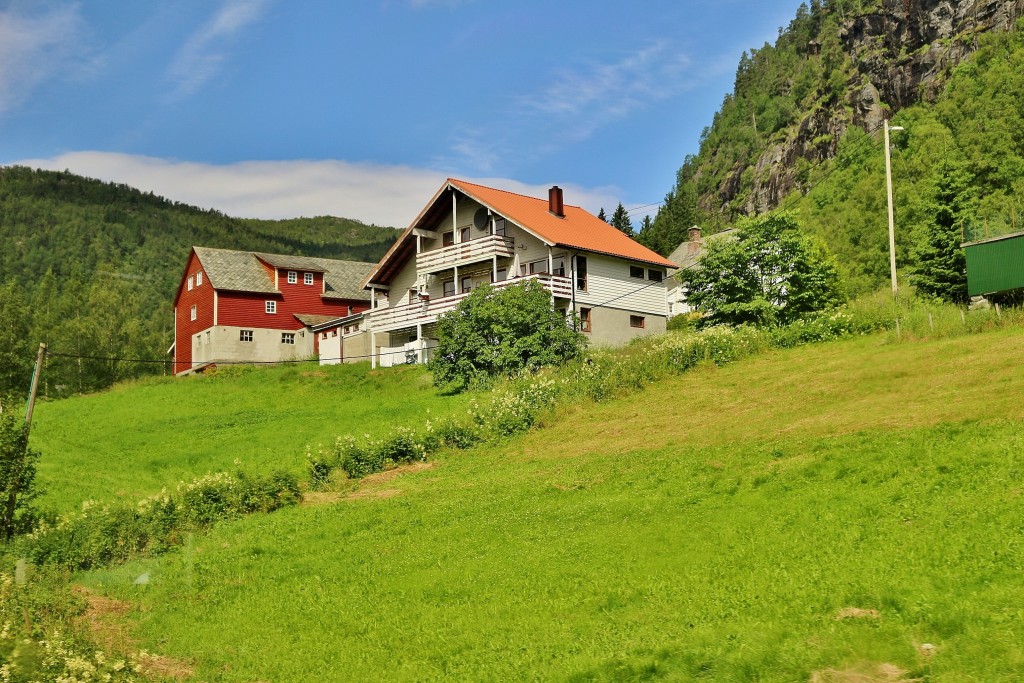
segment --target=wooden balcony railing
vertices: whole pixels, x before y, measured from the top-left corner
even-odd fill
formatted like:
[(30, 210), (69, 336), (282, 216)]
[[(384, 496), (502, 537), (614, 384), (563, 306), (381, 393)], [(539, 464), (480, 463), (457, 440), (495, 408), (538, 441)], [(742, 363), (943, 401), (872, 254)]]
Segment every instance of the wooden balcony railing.
[[(376, 332), (383, 332), (429, 324), (436, 322), (439, 316), (454, 309), (468, 294), (463, 293), (451, 296), (369, 311), (369, 326)], [(544, 274), (536, 274), (495, 283), (490, 286), (497, 288), (510, 286), (532, 280), (538, 280), (555, 298), (568, 298), (572, 296), (571, 282), (569, 278)]]
[(484, 237), (453, 245), (416, 254), (416, 265), (418, 273), (434, 273), (465, 264), (487, 260), (494, 256), (505, 257), (511, 257), (514, 253), (515, 243), (513, 238), (499, 235), (489, 235)]

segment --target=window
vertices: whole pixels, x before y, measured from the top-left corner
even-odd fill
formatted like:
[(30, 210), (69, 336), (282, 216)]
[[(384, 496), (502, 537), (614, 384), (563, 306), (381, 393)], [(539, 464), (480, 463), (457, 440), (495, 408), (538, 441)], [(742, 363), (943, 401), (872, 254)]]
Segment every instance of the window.
[(294, 345), (295, 341), (295, 333), (289, 332), (283, 332), (281, 336), (281, 344)]
[(337, 337), (338, 335), (338, 330), (333, 328), (331, 337)]
[(663, 281), (664, 277), (664, 273), (662, 271), (653, 269), (648, 269), (648, 279), (654, 282), (659, 282)]
[(588, 280), (587, 271), (587, 258), (584, 256), (576, 256), (576, 273), (575, 277), (576, 281), (576, 289), (580, 291), (587, 291), (587, 284)]
[(196, 273), (195, 278), (195, 283), (197, 287), (203, 284), (203, 275), (202, 271), (200, 271)]
[(240, 342), (253, 342), (253, 330), (243, 329), (239, 331), (239, 338)]
[(507, 232), (506, 222), (504, 218), (496, 218), (494, 224), (494, 235), (506, 236)]
[(634, 278), (643, 279), (645, 274), (644, 268), (640, 266), (634, 266), (630, 265), (629, 268), (629, 277)]
[(304, 274), (304, 285), (314, 285), (314, 274), (308, 272)]
[(197, 318), (197, 308), (194, 304), (190, 308), (190, 320), (194, 322)]
[(189, 276), (187, 283), (187, 287), (188, 291), (192, 290), (194, 286), (194, 276)]
[(501, 282), (506, 280), (508, 276), (508, 272), (507, 268), (499, 268), (496, 272), (496, 278), (495, 282)]
[(580, 308), (580, 331), (585, 332), (591, 332), (591, 308)]
[(560, 257), (554, 257), (553, 262), (552, 274), (557, 276), (564, 277), (565, 275), (565, 257), (564, 256)]
[(321, 339), (326, 339), (328, 338), (328, 334), (327, 331), (323, 331), (321, 335)]
[(455, 287), (454, 280), (447, 280), (442, 283), (443, 297), (453, 296), (455, 293)]
[(460, 242), (467, 242), (471, 240), (471, 227), (465, 227), (460, 229)]
[(471, 291), (473, 287), (473, 280), (471, 276), (465, 276), (460, 279), (460, 288), (462, 293), (467, 293)]
[(532, 262), (528, 264), (528, 270), (529, 274), (547, 273), (547, 260), (543, 260), (539, 261)]
[(630, 315), (630, 327), (635, 328), (643, 329), (645, 326), (645, 316)]
[(209, 344), (211, 343), (211, 333), (210, 331), (206, 331), (206, 343)]
[(265, 303), (265, 312), (268, 314), (276, 314), (276, 301), (271, 300), (267, 300)]
[(287, 271), (287, 284), (297, 284), (297, 271)]
[(454, 231), (449, 231), (442, 234), (442, 246), (445, 247), (454, 245)]

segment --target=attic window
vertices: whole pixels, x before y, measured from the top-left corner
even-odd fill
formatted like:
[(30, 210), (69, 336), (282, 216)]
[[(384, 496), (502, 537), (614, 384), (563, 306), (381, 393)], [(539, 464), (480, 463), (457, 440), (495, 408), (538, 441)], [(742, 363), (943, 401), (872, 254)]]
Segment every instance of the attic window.
[(494, 222), (494, 235), (506, 236), (506, 222), (504, 218), (496, 218)]
[(664, 277), (664, 273), (662, 271), (653, 269), (648, 269), (648, 279), (654, 282), (659, 282), (663, 281)]
[(297, 284), (297, 271), (287, 271), (287, 284)]
[(314, 274), (309, 272), (304, 273), (304, 285), (314, 285)]
[(190, 276), (188, 279), (187, 286), (188, 291), (191, 291), (194, 287), (194, 276)]
[(202, 271), (200, 271), (196, 273), (195, 278), (196, 278), (195, 283), (197, 287), (202, 285), (203, 281), (203, 275)]
[(195, 305), (192, 305), (190, 309), (190, 320), (194, 322), (197, 318), (197, 309)]
[(645, 275), (644, 267), (638, 266), (632, 266), (632, 264), (629, 268), (629, 277), (634, 278), (643, 279)]

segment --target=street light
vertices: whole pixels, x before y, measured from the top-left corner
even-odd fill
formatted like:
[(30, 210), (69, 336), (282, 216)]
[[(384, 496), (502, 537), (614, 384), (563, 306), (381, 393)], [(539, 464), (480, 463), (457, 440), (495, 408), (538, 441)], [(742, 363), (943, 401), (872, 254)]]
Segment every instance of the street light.
[(896, 266), (894, 224), (893, 201), (889, 136), (890, 131), (903, 131), (904, 127), (896, 126), (890, 127), (888, 120), (884, 120), (884, 135), (885, 161), (888, 207), (889, 245), (891, 280), (894, 298), (898, 293)]

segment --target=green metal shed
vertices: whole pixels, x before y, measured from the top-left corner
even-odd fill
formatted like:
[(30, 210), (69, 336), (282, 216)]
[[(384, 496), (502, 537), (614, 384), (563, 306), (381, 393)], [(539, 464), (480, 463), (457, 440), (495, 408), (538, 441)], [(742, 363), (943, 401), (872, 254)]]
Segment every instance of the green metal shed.
[(968, 284), (968, 292), (970, 296), (985, 295), (1024, 288), (1024, 231), (1012, 234), (1000, 236), (964, 244)]

